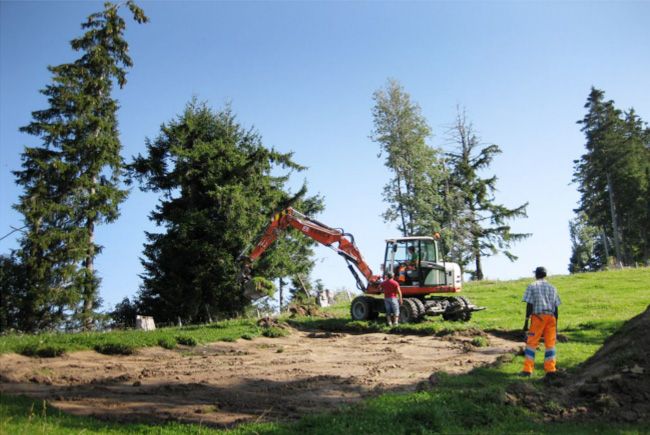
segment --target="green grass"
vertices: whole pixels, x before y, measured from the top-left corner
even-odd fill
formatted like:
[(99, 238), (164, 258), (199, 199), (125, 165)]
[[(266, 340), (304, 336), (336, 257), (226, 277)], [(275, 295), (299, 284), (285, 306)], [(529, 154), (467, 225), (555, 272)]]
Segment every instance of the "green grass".
[[(435, 388), (409, 394), (385, 394), (338, 410), (310, 416), (293, 423), (271, 423), (242, 425), (228, 432), (236, 434), (314, 434), (381, 433), (392, 434), (457, 433), (497, 434), (506, 433), (596, 433), (629, 434), (650, 433), (650, 424), (627, 425), (601, 421), (550, 423), (524, 408), (506, 404), (503, 399), (506, 387), (516, 380), (524, 359), (518, 355), (498, 366), (479, 368), (466, 375), (456, 376), (441, 374)], [(558, 344), (558, 365), (570, 372), (595, 352), (607, 338), (627, 320), (643, 311), (650, 303), (650, 268), (567, 276), (550, 277), (549, 281), (559, 289), (563, 304), (560, 310), (559, 331), (568, 337), (568, 342)], [(359, 333), (379, 331), (403, 334), (446, 334), (456, 330), (473, 329), (516, 331), (523, 326), (524, 305), (520, 300), (529, 279), (507, 282), (483, 282), (467, 284), (463, 293), (475, 303), (489, 308), (476, 314), (470, 323), (443, 322), (439, 319), (388, 329), (380, 319), (376, 322), (351, 322), (346, 305), (334, 307), (335, 318), (301, 318), (290, 320), (295, 326), (333, 331), (347, 331)], [(107, 423), (92, 419), (69, 416), (43, 406), (42, 402), (30, 399), (1, 396), (0, 401), (0, 433), (121, 433), (203, 433), (224, 433), (204, 426), (167, 423), (159, 426)], [(201, 342), (217, 341), (227, 337), (257, 337), (262, 331), (249, 321), (235, 321), (218, 327), (174, 328), (160, 332), (174, 338), (179, 333), (191, 335)], [(26, 343), (10, 336), (0, 339), (0, 351), (14, 351)], [(535, 381), (541, 377), (541, 360), (531, 383), (541, 389)], [(146, 340), (130, 338), (135, 343), (150, 343)], [(157, 345), (159, 337), (149, 345)], [(550, 410), (558, 404), (549, 403)], [(66, 342), (51, 341), (52, 345)], [(110, 341), (121, 337), (112, 335)]]
[(106, 422), (96, 419), (69, 415), (61, 412), (47, 405), (45, 401), (13, 396), (0, 395), (0, 434), (15, 435), (28, 435), (41, 434), (45, 435), (82, 434), (94, 433), (99, 434), (158, 434), (162, 435), (187, 434), (203, 434), (216, 432), (197, 425), (189, 425), (178, 423), (167, 423), (160, 425), (132, 424), (122, 424), (114, 422)]
[(0, 353), (18, 352), (26, 348), (44, 348), (49, 346), (68, 352), (94, 349), (98, 346), (104, 346), (118, 343), (133, 349), (145, 347), (159, 346), (161, 341), (168, 342), (172, 341), (181, 344), (178, 339), (192, 345), (214, 342), (229, 339), (235, 340), (240, 338), (244, 335), (251, 337), (259, 336), (262, 331), (252, 319), (242, 319), (224, 321), (207, 325), (190, 326), (182, 327), (160, 328), (153, 331), (143, 331), (133, 330), (102, 332), (92, 332), (71, 334), (61, 333), (46, 333), (34, 335), (18, 334), (11, 334), (0, 337)]

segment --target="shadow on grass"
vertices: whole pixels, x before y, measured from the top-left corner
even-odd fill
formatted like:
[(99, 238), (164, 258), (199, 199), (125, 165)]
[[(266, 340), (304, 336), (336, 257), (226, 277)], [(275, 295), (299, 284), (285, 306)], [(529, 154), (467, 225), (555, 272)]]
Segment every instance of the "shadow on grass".
[[(567, 342), (594, 345), (602, 345), (605, 340), (619, 329), (623, 325), (623, 321), (589, 321), (570, 328), (564, 328), (560, 325), (559, 331), (557, 335), (558, 342), (563, 343)], [(500, 338), (515, 342), (525, 343), (526, 333), (521, 329), (508, 330), (498, 329), (487, 329), (486, 332)]]
[(333, 413), (326, 413), (306, 417), (295, 423), (278, 428), (258, 431), (267, 434), (284, 433), (296, 434), (309, 433), (315, 434), (346, 433), (397, 433), (403, 434), (434, 433), (505, 433), (513, 431), (500, 428), (505, 427), (516, 431), (524, 431), (531, 426), (528, 410), (504, 404), (504, 393), (506, 386), (518, 379), (515, 375), (506, 373), (494, 367), (483, 367), (475, 369), (466, 375), (451, 375), (441, 372), (432, 375), (432, 384), (418, 386), (418, 392), (407, 394), (399, 394), (389, 393), (352, 405)]
[(521, 343), (525, 342), (526, 334), (522, 329), (509, 330), (497, 329), (488, 329), (484, 332), (486, 332), (500, 338), (511, 341)]
[(286, 320), (289, 324), (297, 329), (305, 331), (315, 331), (340, 332), (353, 334), (374, 333), (380, 332), (385, 333), (407, 335), (432, 336), (444, 336), (456, 333), (462, 333), (465, 335), (479, 335), (483, 332), (472, 323), (454, 322), (425, 322), (401, 324), (395, 327), (388, 327), (385, 323), (383, 319), (379, 319), (370, 321), (356, 321), (351, 319), (335, 318), (326, 318), (299, 317)]
[(618, 330), (623, 325), (624, 321), (588, 321), (590, 322), (581, 323), (574, 327), (567, 328), (562, 330), (569, 338), (571, 342), (582, 343), (580, 344), (602, 345), (604, 341)]

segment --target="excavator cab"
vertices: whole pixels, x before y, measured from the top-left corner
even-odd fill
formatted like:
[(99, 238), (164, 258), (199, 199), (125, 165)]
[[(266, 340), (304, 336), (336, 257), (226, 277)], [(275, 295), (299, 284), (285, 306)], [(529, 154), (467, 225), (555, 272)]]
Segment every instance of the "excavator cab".
[(397, 239), (390, 239), (386, 241), (386, 247), (383, 268), (385, 272), (392, 271), (397, 281), (408, 291), (407, 287), (421, 288), (426, 287), (442, 287), (451, 288), (460, 287), (460, 270), (456, 271), (457, 266), (452, 263), (446, 263), (440, 251), (438, 240), (432, 237), (406, 237)]

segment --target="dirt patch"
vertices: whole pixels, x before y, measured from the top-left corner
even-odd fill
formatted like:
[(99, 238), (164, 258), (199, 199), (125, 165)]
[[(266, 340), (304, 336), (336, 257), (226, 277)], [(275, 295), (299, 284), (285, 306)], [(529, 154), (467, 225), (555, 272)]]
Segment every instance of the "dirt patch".
[(430, 337), (374, 333), (358, 335), (292, 331), (290, 336), (272, 339), (263, 337), (231, 343), (221, 342), (186, 350), (143, 349), (130, 356), (108, 356), (89, 351), (78, 352), (56, 358), (42, 359), (10, 354), (0, 356), (0, 394), (23, 394), (47, 400), (65, 412), (113, 420), (158, 422), (169, 420), (228, 426), (248, 421), (269, 421), (293, 419), (312, 412), (321, 412), (370, 396), (392, 391), (413, 391), (425, 385), (435, 385), (436, 372), (465, 373), (477, 366), (494, 363), (500, 356), (517, 351), (519, 344), (490, 335), (488, 347), (466, 346), (470, 338), (463, 337), (453, 340)]
[(510, 387), (508, 401), (521, 403), (530, 408), (543, 413), (550, 419), (597, 419), (621, 422), (634, 423), (650, 421), (650, 336), (647, 332), (650, 328), (650, 305), (645, 312), (626, 322), (622, 328), (606, 340), (602, 347), (589, 359), (579, 366), (575, 372), (570, 374), (562, 372), (542, 380), (546, 388), (534, 391), (527, 391), (533, 387), (523, 384), (515, 384)]

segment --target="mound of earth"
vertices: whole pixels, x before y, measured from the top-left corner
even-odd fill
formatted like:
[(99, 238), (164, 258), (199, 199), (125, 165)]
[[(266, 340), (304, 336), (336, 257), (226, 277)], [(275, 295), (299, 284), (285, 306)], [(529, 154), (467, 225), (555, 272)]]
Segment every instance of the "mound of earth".
[(311, 304), (291, 304), (288, 308), (289, 312), (291, 313), (291, 317), (301, 316), (318, 317), (332, 317), (327, 313), (322, 311), (317, 305)]
[(626, 322), (622, 328), (606, 340), (602, 348), (580, 367), (579, 375), (570, 386), (570, 397), (573, 401), (583, 405), (599, 414), (607, 415), (611, 419), (633, 422), (634, 421), (650, 421), (650, 333), (650, 305), (646, 311)]
[[(578, 367), (574, 374), (561, 373), (544, 381), (549, 386), (534, 400), (531, 396), (539, 395), (522, 384), (513, 385), (509, 390), (525, 405), (545, 413), (552, 418), (565, 417), (594, 418), (633, 423), (650, 421), (650, 333), (650, 305), (646, 311), (631, 319), (605, 341), (602, 347), (590, 358)], [(546, 409), (551, 402), (555, 403), (555, 409)], [(563, 409), (557, 410), (557, 404), (561, 404)]]
[[(323, 412), (376, 395), (388, 392), (414, 391), (434, 386), (438, 371), (454, 374), (466, 373), (475, 367), (494, 363), (499, 358), (517, 351), (522, 345), (491, 336), (486, 347), (467, 346), (473, 340), (469, 337), (440, 338), (429, 336), (409, 336), (383, 333), (353, 334), (322, 332), (305, 332), (288, 329), (292, 333), (285, 337), (219, 342), (188, 349), (167, 350), (159, 347), (141, 349), (129, 356), (109, 356), (90, 351), (76, 352), (54, 358), (32, 358), (15, 354), (0, 355), (0, 394), (22, 394), (48, 401), (60, 410), (74, 414), (121, 421), (161, 422), (170, 420), (220, 426), (231, 426), (242, 422), (287, 420), (318, 412)], [(260, 324), (269, 327), (282, 327), (270, 318)]]
[(267, 316), (268, 317), (264, 317), (260, 318), (257, 322), (257, 325), (263, 328), (274, 328), (272, 327), (278, 328), (285, 329), (289, 326), (285, 323), (280, 321), (276, 318)]

